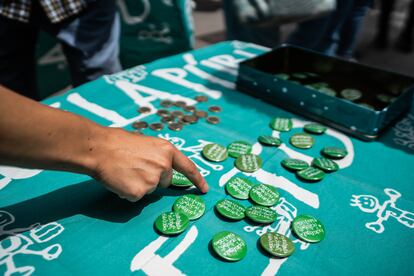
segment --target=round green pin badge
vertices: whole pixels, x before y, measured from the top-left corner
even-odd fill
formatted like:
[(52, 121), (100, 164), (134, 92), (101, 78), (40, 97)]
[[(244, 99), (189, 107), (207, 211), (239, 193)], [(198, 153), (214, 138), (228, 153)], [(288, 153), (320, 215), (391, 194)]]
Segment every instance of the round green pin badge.
[(212, 247), (216, 254), (225, 260), (230, 261), (240, 261), (246, 256), (247, 252), (247, 246), (245, 241), (238, 235), (232, 232), (227, 231), (223, 231), (214, 235), (211, 243)]
[(163, 234), (168, 235), (173, 235), (178, 234), (185, 231), (188, 227), (189, 225), (189, 221), (188, 217), (184, 214), (179, 212), (165, 212), (158, 216), (156, 220), (155, 221), (155, 228), (160, 232)]
[(290, 256), (294, 252), (295, 248), (294, 244), (293, 243), (290, 239), (285, 236), (278, 233), (273, 232), (269, 232), (264, 234), (260, 237), (260, 243), (263, 249), (269, 253), (270, 254), (274, 256), (282, 258)]
[(250, 199), (257, 204), (264, 206), (272, 206), (278, 203), (278, 201), (280, 197), (280, 195), (278, 191), (275, 187), (265, 184), (261, 184), (254, 187), (250, 190), (249, 195)]
[(174, 170), (173, 169), (172, 182), (171, 180), (171, 185), (177, 187), (185, 188), (193, 186), (192, 182), (186, 177), (182, 174)]
[(305, 169), (309, 167), (309, 164), (305, 161), (297, 159), (292, 158), (288, 158), (286, 159), (285, 159), (281, 162), (282, 166), (289, 170), (291, 170), (296, 171)]
[(225, 188), (228, 194), (237, 199), (247, 199), (249, 198), (249, 194), (250, 190), (256, 185), (245, 178), (237, 177), (233, 177), (226, 183)]
[(343, 98), (348, 100), (353, 101), (360, 99), (362, 96), (362, 92), (360, 90), (348, 88), (347, 89), (343, 89), (340, 93)]
[(229, 156), (235, 158), (236, 158), (243, 154), (250, 154), (252, 150), (252, 145), (249, 143), (242, 141), (236, 141), (227, 146), (227, 151)]
[(320, 221), (313, 217), (309, 215), (300, 215), (295, 218), (292, 222), (292, 229), (296, 236), (302, 240), (307, 242), (314, 243), (319, 242), (323, 240), (325, 236), (325, 231), (324, 227)]
[(279, 138), (267, 135), (262, 135), (258, 137), (258, 140), (261, 144), (269, 146), (274, 146), (279, 147), (282, 143), (281, 139), (279, 139)]
[(233, 200), (225, 199), (218, 201), (215, 206), (216, 209), (218, 213), (222, 215), (223, 217), (234, 220), (240, 220), (244, 218), (245, 216), (245, 207), (237, 202)]
[(258, 170), (262, 167), (262, 160), (259, 155), (251, 154), (244, 154), (242, 155), (241, 155), (236, 159), (235, 164), (236, 168), (244, 172), (251, 173), (252, 173)]
[(335, 97), (337, 94), (338, 93), (334, 90), (328, 87), (322, 87), (318, 88), (318, 90), (319, 92), (329, 96)]
[(295, 134), (290, 137), (290, 143), (295, 147), (302, 149), (308, 149), (312, 147), (314, 143), (315, 142), (313, 137), (310, 135), (306, 133), (297, 133), (299, 134)]
[(228, 158), (228, 153), (226, 148), (218, 144), (213, 143), (205, 146), (204, 147), (202, 151), (203, 156), (207, 159), (214, 162), (219, 162), (223, 161)]
[(245, 212), (246, 216), (247, 217), (254, 222), (262, 224), (270, 224), (277, 220), (277, 215), (276, 211), (273, 210), (268, 207), (255, 205), (257, 206), (252, 206), (247, 208)]
[(176, 212), (180, 212), (186, 215), (189, 219), (190, 220), (195, 220), (201, 217), (204, 213), (206, 208), (204, 200), (199, 196), (191, 194), (187, 194), (180, 197), (174, 202), (173, 206), (173, 210)]
[(287, 118), (282, 118), (278, 117), (273, 119), (272, 119), (270, 123), (270, 127), (275, 130), (278, 131), (282, 132), (286, 132), (291, 130), (293, 125), (291, 119)]
[(335, 162), (329, 159), (322, 157), (314, 158), (314, 159), (312, 163), (313, 166), (318, 168), (326, 172), (333, 172), (338, 170), (339, 168), (338, 164)]
[(300, 171), (297, 171), (297, 176), (306, 181), (314, 181), (314, 182), (322, 180), (325, 176), (325, 173), (321, 170), (317, 168), (311, 167), (309, 167), (305, 169)]
[(341, 159), (345, 157), (348, 153), (346, 149), (342, 148), (334, 147), (324, 147), (321, 152), (324, 156), (333, 159)]
[(281, 73), (279, 74), (275, 74), (275, 78), (276, 77), (283, 80), (288, 80), (290, 76), (287, 74)]
[(305, 74), (307, 73), (293, 73), (292, 76), (293, 78), (300, 79), (305, 79), (309, 77)]
[(314, 123), (309, 123), (304, 126), (304, 130), (307, 132), (314, 134), (322, 134), (326, 132), (327, 129), (328, 128), (320, 124)]

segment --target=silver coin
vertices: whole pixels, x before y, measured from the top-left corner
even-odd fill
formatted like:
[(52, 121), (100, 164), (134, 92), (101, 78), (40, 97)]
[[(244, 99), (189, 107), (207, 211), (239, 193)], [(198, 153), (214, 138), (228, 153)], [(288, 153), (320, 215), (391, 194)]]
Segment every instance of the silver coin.
[(150, 129), (155, 131), (159, 131), (163, 129), (164, 127), (165, 126), (161, 123), (153, 123), (149, 125)]
[(184, 114), (182, 111), (176, 110), (177, 111), (172, 111), (171, 114), (173, 116), (176, 118), (181, 118), (185, 115)]
[(220, 120), (218, 117), (214, 116), (210, 116), (206, 118), (206, 121), (211, 124), (217, 124), (221, 121)]
[(183, 124), (179, 123), (178, 123), (172, 122), (174, 123), (170, 123), (168, 127), (170, 127), (168, 128), (175, 131), (179, 131), (182, 130), (183, 126)]
[(201, 96), (196, 96), (195, 99), (197, 102), (207, 102), (208, 101), (208, 97), (207, 96), (203, 96), (199, 95)]
[(183, 118), (183, 120), (187, 122), (192, 124), (197, 122), (198, 120), (198, 118), (196, 116), (192, 115), (185, 115)]
[(186, 106), (186, 102), (182, 101), (178, 101), (174, 102), (174, 105), (178, 107), (182, 107)]
[(162, 107), (166, 107), (167, 108), (172, 106), (173, 104), (174, 103), (170, 100), (162, 100), (160, 103), (160, 104)]
[(174, 122), (175, 118), (171, 115), (167, 116), (162, 117), (161, 122), (165, 123), (169, 123)]
[(195, 110), (193, 113), (196, 117), (200, 118), (204, 118), (208, 116), (208, 113), (205, 111), (200, 110)]
[(161, 117), (163, 117), (170, 116), (170, 112), (167, 110), (163, 109), (159, 109), (157, 112), (157, 115)]
[(133, 123), (132, 126), (135, 129), (144, 129), (148, 127), (148, 123), (144, 121), (137, 121)]
[(139, 108), (138, 107), (138, 112), (141, 113), (147, 113), (151, 112), (151, 108), (149, 107), (143, 106)]
[(222, 111), (222, 108), (219, 106), (211, 106), (207, 109), (211, 112), (218, 113)]

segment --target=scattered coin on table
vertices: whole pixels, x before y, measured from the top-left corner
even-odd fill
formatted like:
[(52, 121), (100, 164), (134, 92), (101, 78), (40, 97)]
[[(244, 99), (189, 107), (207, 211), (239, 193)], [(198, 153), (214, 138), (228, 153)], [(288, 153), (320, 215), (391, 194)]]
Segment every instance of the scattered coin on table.
[(137, 121), (133, 123), (132, 126), (135, 129), (144, 129), (148, 127), (148, 123), (144, 121)]
[(193, 113), (196, 117), (200, 118), (204, 118), (208, 116), (208, 113), (205, 111), (200, 110), (195, 110)]
[(139, 108), (138, 107), (138, 112), (143, 114), (151, 112), (151, 108), (149, 107), (144, 106)]
[(164, 115), (161, 119), (161, 122), (165, 123), (169, 123), (174, 121), (175, 119), (173, 116), (169, 115), (165, 116)]
[(152, 130), (157, 131), (161, 131), (164, 127), (165, 126), (161, 123), (153, 123), (149, 125), (149, 128)]
[(183, 118), (183, 120), (191, 124), (193, 124), (197, 122), (198, 121), (198, 117), (197, 117), (193, 115), (184, 115)]
[(222, 111), (222, 108), (219, 106), (210, 106), (208, 109), (208, 111), (215, 113), (218, 113)]
[(186, 106), (186, 102), (182, 101), (176, 101), (175, 103), (174, 101), (174, 106), (181, 107), (181, 108)]
[(181, 118), (185, 115), (184, 114), (183, 112), (179, 110), (174, 110), (176, 111), (172, 111), (171, 114), (173, 116), (176, 118)]
[(163, 117), (170, 116), (170, 112), (168, 110), (164, 109), (159, 109), (156, 114), (161, 117)]
[(200, 96), (196, 96), (195, 99), (197, 102), (206, 102), (208, 101), (208, 97), (207, 96), (203, 96), (199, 95)]
[(179, 131), (183, 129), (183, 124), (182, 124), (179, 122), (171, 122), (170, 124), (169, 122), (168, 128), (171, 130), (175, 131)]
[(193, 106), (185, 106), (182, 108), (186, 111), (191, 112), (195, 111), (196, 108)]
[(218, 117), (214, 116), (210, 116), (206, 118), (206, 121), (210, 124), (217, 124), (221, 121), (220, 120)]
[(173, 104), (174, 103), (170, 100), (162, 100), (160, 103), (161, 106), (164, 107), (168, 108), (172, 106)]

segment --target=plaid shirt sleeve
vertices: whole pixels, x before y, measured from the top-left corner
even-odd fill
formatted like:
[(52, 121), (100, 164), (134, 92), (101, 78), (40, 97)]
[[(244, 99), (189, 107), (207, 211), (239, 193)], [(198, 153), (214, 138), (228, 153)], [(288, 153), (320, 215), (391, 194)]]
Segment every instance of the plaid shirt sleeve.
[[(47, 15), (49, 19), (52, 23), (57, 23), (69, 17), (77, 14), (81, 12), (86, 6), (85, 0), (33, 0), (35, 1), (39, 1), (42, 7)], [(23, 22), (29, 22), (31, 7), (31, 0), (0, 0), (0, 15)]]

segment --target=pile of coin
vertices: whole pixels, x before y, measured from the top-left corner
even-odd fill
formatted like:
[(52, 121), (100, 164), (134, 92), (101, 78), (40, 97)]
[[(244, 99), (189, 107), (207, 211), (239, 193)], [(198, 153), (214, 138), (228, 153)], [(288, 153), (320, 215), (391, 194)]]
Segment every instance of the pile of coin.
[[(220, 123), (220, 118), (214, 114), (220, 113), (223, 109), (219, 106), (213, 105), (208, 107), (207, 111), (202, 110), (193, 105), (188, 105), (183, 101), (162, 100), (160, 103), (161, 108), (156, 113), (159, 119), (157, 122), (150, 123), (143, 121), (137, 121), (132, 124), (132, 127), (138, 131), (148, 128), (154, 131), (162, 131), (166, 125), (171, 130), (176, 131), (180, 131), (187, 125), (192, 125), (204, 119), (207, 123), (215, 125)], [(195, 96), (195, 100), (199, 103), (203, 103), (208, 101), (208, 96)], [(151, 113), (151, 108), (143, 106), (136, 110), (140, 113)]]

